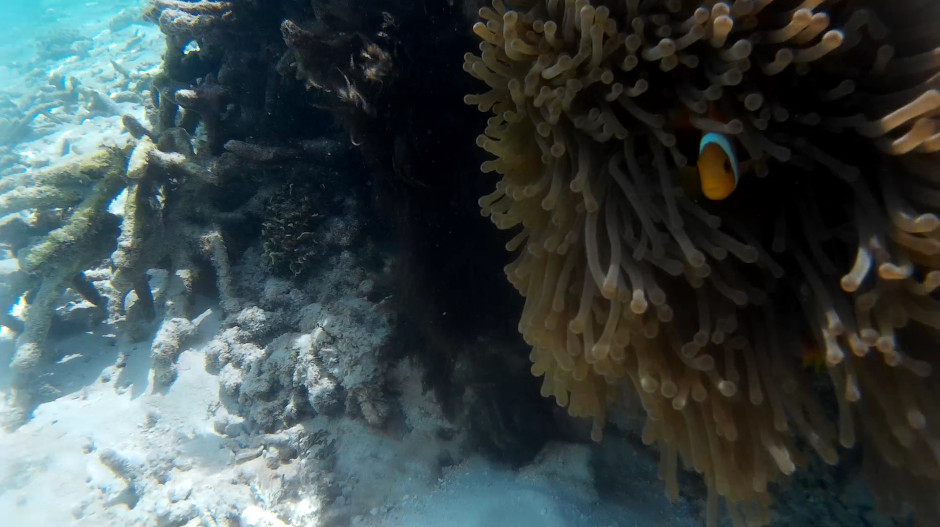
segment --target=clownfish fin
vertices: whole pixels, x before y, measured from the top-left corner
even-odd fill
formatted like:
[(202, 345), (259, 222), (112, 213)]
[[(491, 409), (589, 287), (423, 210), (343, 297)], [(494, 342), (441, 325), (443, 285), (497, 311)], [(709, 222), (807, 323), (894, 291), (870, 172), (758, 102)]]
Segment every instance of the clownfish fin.
[(722, 200), (728, 197), (735, 189), (739, 180), (739, 170), (738, 161), (730, 142), (725, 135), (716, 133), (705, 133), (701, 139), (697, 164), (703, 194), (710, 200)]

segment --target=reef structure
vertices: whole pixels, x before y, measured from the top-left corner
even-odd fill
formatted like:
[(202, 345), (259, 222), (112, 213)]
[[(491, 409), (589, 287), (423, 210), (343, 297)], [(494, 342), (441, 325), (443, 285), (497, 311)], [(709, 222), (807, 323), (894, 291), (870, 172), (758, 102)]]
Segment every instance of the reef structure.
[[(108, 147), (75, 161), (6, 178), (0, 189), (0, 245), (14, 255), (17, 266), (0, 279), (0, 301), (7, 310), (2, 322), (17, 335), (10, 368), (13, 373), (10, 412), (4, 416), (4, 425), (16, 427), (28, 420), (32, 410), (48, 396), (38, 381), (44, 368), (59, 358), (47, 345), (47, 338), (63, 305), (77, 299), (94, 306), (95, 316), (85, 322), (91, 325), (106, 320), (139, 339), (142, 325), (146, 326), (159, 313), (164, 317), (153, 345), (154, 388), (165, 389), (175, 380), (175, 364), (183, 340), (194, 330), (187, 316), (194, 285), (200, 275), (214, 277), (224, 310), (235, 308), (228, 272), (229, 263), (219, 221), (230, 220), (245, 211), (228, 211), (225, 216), (206, 197), (218, 184), (218, 176), (224, 172), (206, 159), (195, 159), (190, 135), (179, 127), (155, 133), (128, 115), (123, 124), (136, 138), (126, 148)], [(165, 269), (170, 277), (156, 296), (150, 281), (151, 270)]]
[[(480, 40), (480, 54), (466, 54), (464, 70), (487, 85), (487, 91), (464, 99), (491, 115), (476, 144), (494, 156), (480, 170), (501, 176), (494, 192), (480, 199), (481, 210), (499, 228), (517, 232), (505, 247), (516, 254), (505, 275), (526, 300), (518, 328), (531, 348), (532, 373), (543, 378), (542, 392), (576, 415), (594, 419), (593, 437), (599, 441), (612, 404), (638, 396), (647, 415), (642, 439), (662, 452), (661, 473), (671, 497), (678, 495), (677, 462), (702, 474), (708, 489), (707, 524), (717, 525), (721, 496), (737, 525), (769, 523), (770, 485), (793, 473), (811, 450), (831, 465), (838, 461), (838, 447), (864, 446), (867, 467), (883, 504), (895, 512), (910, 506), (925, 525), (940, 521), (935, 496), (940, 488), (940, 406), (936, 401), (940, 307), (934, 290), (940, 282), (938, 91), (940, 6), (930, 2), (736, 0), (732, 1), (494, 0), (472, 29)], [(697, 140), (710, 132), (728, 140), (730, 162), (741, 152), (741, 176), (728, 198), (710, 202), (698, 192)]]
[[(65, 289), (71, 288), (93, 305), (104, 308), (105, 300), (88, 280), (83, 272), (105, 258), (117, 234), (119, 220), (107, 211), (108, 204), (122, 189), (127, 152), (113, 147), (68, 165), (6, 178), (0, 190), (0, 213), (5, 217), (0, 226), (0, 237), (8, 249), (17, 255), (18, 266), (16, 270), (4, 276), (0, 290), (0, 301), (6, 310), (2, 324), (19, 333), (10, 366), (14, 374), (13, 405), (20, 408), (32, 409), (32, 377), (43, 355), (45, 341), (58, 300)], [(29, 314), (23, 321), (13, 317), (9, 311), (26, 294)]]

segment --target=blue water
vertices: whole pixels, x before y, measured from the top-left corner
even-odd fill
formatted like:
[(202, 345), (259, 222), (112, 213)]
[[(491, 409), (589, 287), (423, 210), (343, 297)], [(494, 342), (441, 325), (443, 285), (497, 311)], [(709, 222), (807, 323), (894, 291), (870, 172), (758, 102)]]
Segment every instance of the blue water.
[(146, 86), (132, 86), (123, 76), (158, 67), (162, 40), (156, 27), (141, 20), (142, 8), (148, 0), (117, 0), (97, 2), (80, 2), (64, 0), (0, 0), (0, 176), (48, 166), (64, 160), (66, 154), (88, 154), (120, 133), (120, 116), (126, 113), (143, 118), (143, 106), (123, 104), (102, 112), (95, 109), (94, 100), (132, 91), (138, 93)]
[(32, 73), (32, 69), (48, 67), (50, 65), (37, 63), (37, 58), (41, 58), (46, 43), (55, 42), (64, 47), (69, 41), (79, 38), (90, 38), (107, 28), (109, 21), (126, 9), (144, 5), (147, 0), (114, 0), (98, 2), (85, 2), (65, 0), (0, 0), (0, 77), (0, 91), (6, 86), (17, 83), (19, 77)]
[(112, 16), (127, 7), (143, 4), (138, 0), (112, 0), (97, 2), (83, 2), (71, 0), (4, 0), (0, 5), (0, 30), (7, 31), (11, 28), (21, 28), (27, 32), (32, 31), (36, 33), (55, 29), (82, 19), (91, 25), (100, 20), (102, 16)]

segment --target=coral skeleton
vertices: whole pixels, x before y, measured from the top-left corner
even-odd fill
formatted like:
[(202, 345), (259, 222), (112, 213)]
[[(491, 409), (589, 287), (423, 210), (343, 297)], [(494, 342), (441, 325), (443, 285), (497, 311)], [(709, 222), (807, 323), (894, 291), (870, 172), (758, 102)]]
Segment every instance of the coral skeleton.
[[(770, 487), (802, 466), (808, 450), (835, 465), (839, 450), (861, 443), (878, 495), (889, 508), (911, 507), (925, 525), (940, 521), (935, 495), (940, 491), (940, 410), (937, 399), (940, 262), (939, 198), (940, 146), (936, 128), (940, 107), (937, 23), (940, 7), (930, 2), (736, 0), (717, 1), (494, 0), (472, 29), (480, 41), (480, 54), (466, 54), (464, 69), (488, 87), (464, 101), (492, 114), (476, 144), (493, 156), (480, 170), (500, 176), (494, 192), (480, 199), (481, 211), (499, 228), (516, 232), (505, 248), (517, 255), (504, 271), (525, 301), (518, 329), (531, 347), (532, 373), (543, 378), (542, 392), (576, 415), (594, 419), (593, 437), (599, 441), (613, 403), (638, 396), (647, 415), (642, 439), (661, 451), (661, 473), (671, 497), (677, 497), (679, 461), (702, 475), (708, 488), (707, 524), (717, 525), (720, 496), (737, 525), (769, 523)], [(709, 132), (729, 137), (747, 167), (735, 192), (724, 201), (705, 201), (696, 190), (697, 138)]]
[[(44, 355), (46, 337), (63, 291), (71, 288), (93, 305), (104, 309), (105, 301), (83, 274), (106, 258), (116, 237), (119, 221), (108, 209), (108, 204), (123, 188), (127, 152), (119, 149), (106, 149), (68, 165), (5, 178), (0, 186), (0, 235), (7, 247), (15, 253), (19, 268), (4, 276), (0, 289), (0, 301), (5, 311), (3, 324), (18, 332), (15, 352), (9, 365), (13, 374), (12, 407), (25, 413), (9, 416), (10, 424), (20, 424), (35, 405), (33, 379)], [(22, 297), (26, 302), (26, 315), (21, 321), (10, 314), (10, 310)]]
[[(175, 363), (185, 339), (194, 329), (187, 313), (195, 281), (201, 276), (201, 261), (209, 261), (214, 272), (223, 312), (230, 313), (238, 309), (229, 278), (229, 263), (219, 225), (219, 213), (204, 199), (205, 189), (217, 186), (217, 176), (222, 170), (194, 156), (189, 135), (181, 127), (163, 131), (156, 145), (145, 134), (135, 146), (128, 163), (126, 192), (121, 230), (110, 258), (112, 273), (108, 286), (110, 320), (114, 323), (152, 319), (156, 312), (155, 305), (163, 306), (163, 322), (153, 342), (153, 380), (155, 389), (166, 389), (175, 379)], [(166, 269), (168, 281), (155, 300), (149, 281), (149, 272), (154, 269)], [(129, 293), (135, 293), (134, 312), (127, 309)]]
[[(130, 328), (153, 318), (159, 306), (165, 318), (153, 345), (154, 388), (165, 389), (175, 379), (175, 361), (181, 351), (181, 344), (192, 329), (187, 313), (194, 282), (207, 261), (213, 267), (223, 310), (235, 309), (224, 242), (217, 221), (220, 215), (204, 198), (206, 189), (217, 185), (216, 175), (225, 171), (194, 157), (191, 137), (179, 127), (154, 134), (129, 117), (124, 124), (137, 131), (141, 139), (126, 149), (107, 148), (73, 163), (5, 178), (0, 186), (0, 239), (15, 255), (19, 268), (3, 277), (0, 300), (8, 310), (23, 299), (26, 311), (21, 319), (6, 313), (2, 323), (18, 333), (11, 369), (13, 373), (12, 414), (5, 419), (10, 426), (22, 424), (39, 401), (35, 379), (44, 364), (55, 359), (44, 344), (65, 290), (71, 290), (96, 307), (113, 324)], [(154, 298), (148, 272), (165, 267), (169, 274), (168, 285)], [(112, 273), (100, 286), (90, 283), (84, 272), (108, 265)], [(131, 290), (135, 293), (134, 311), (126, 309)], [(117, 203), (123, 203), (123, 210), (114, 210)]]

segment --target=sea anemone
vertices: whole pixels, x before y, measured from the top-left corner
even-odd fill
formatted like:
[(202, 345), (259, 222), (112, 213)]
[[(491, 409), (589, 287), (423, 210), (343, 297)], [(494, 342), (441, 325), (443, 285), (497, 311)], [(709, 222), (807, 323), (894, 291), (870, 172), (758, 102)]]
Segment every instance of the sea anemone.
[[(940, 521), (940, 413), (935, 382), (940, 309), (934, 289), (940, 284), (940, 134), (937, 117), (940, 113), (940, 4), (934, 1), (798, 0), (622, 0), (494, 0), (472, 29), (480, 39), (480, 55), (466, 54), (464, 70), (488, 85), (488, 91), (465, 99), (491, 115), (477, 145), (493, 155), (480, 169), (501, 175), (494, 192), (480, 199), (482, 214), (516, 234), (505, 246), (517, 256), (506, 268), (507, 278), (526, 299), (518, 329), (531, 347), (532, 373), (544, 377), (542, 390), (575, 416), (594, 418), (593, 438), (599, 441), (611, 403), (638, 395), (648, 416), (642, 439), (659, 447), (669, 496), (677, 496), (677, 460), (703, 475), (708, 489), (708, 525), (717, 524), (719, 495), (738, 525), (769, 523), (769, 485), (794, 471), (812, 450), (830, 465), (838, 461), (838, 448), (861, 443), (884, 505), (913, 507), (922, 522)], [(721, 155), (735, 168), (731, 186), (717, 197), (701, 190), (712, 169), (702, 165), (707, 133), (723, 139)]]

